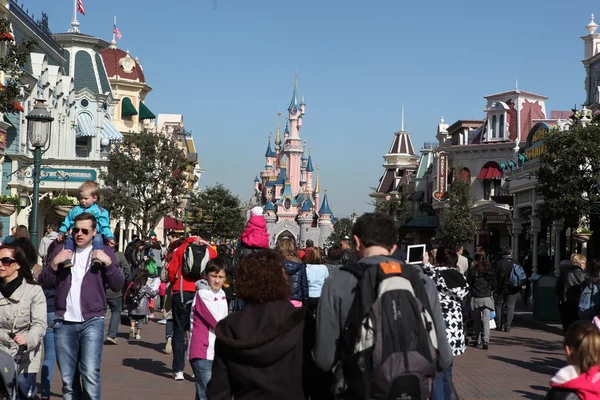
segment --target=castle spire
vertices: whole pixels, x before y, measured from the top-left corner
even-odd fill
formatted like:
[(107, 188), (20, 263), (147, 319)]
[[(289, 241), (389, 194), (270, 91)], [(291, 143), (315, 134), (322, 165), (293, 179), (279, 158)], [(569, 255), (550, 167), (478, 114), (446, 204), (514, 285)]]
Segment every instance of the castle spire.
[(270, 157), (276, 157), (276, 153), (272, 150), (271, 143), (271, 134), (269, 134), (268, 145), (265, 155), (265, 157), (269, 158)]
[(277, 114), (278, 116), (277, 128), (275, 140), (275, 147), (276, 151), (279, 151), (281, 149), (281, 145), (282, 141), (281, 142), (280, 127), (280, 117), (282, 114), (280, 110), (279, 109)]
[(317, 163), (316, 179), (316, 183), (314, 191), (315, 193), (319, 193), (320, 192), (319, 175), (319, 166)]
[(402, 104), (401, 122), (401, 132), (404, 132), (404, 104)]
[(308, 153), (307, 142), (308, 141), (304, 140), (303, 153), (301, 157), (302, 162), (303, 161), (308, 159)]
[(322, 215), (330, 215), (333, 213), (332, 212), (328, 203), (327, 193), (327, 190), (325, 190), (325, 193), (321, 207), (319, 211), (319, 214)]
[(297, 94), (298, 77), (298, 73), (296, 71), (295, 76), (294, 85), (294, 89), (292, 98), (289, 108), (288, 106), (288, 111), (291, 111), (293, 107), (297, 107), (297, 109), (300, 105), (298, 101)]
[(313, 172), (314, 170), (312, 161), (310, 153), (308, 156), (308, 160), (306, 168), (307, 173), (308, 172)]

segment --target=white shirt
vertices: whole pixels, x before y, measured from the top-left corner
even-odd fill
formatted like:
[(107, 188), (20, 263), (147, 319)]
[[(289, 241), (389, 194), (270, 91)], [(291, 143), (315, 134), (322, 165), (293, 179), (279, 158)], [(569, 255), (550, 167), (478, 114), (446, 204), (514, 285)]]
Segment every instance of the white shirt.
[(468, 259), (462, 255), (460, 254), (458, 254), (458, 260), (457, 265), (460, 271), (463, 275), (467, 272), (468, 268)]
[(91, 256), (92, 246), (91, 244), (86, 248), (80, 248), (76, 247), (73, 257), (73, 265), (71, 268), (71, 286), (66, 301), (66, 310), (63, 317), (65, 321), (74, 322), (83, 322), (84, 320), (81, 309), (81, 288), (84, 276), (89, 269), (91, 262)]

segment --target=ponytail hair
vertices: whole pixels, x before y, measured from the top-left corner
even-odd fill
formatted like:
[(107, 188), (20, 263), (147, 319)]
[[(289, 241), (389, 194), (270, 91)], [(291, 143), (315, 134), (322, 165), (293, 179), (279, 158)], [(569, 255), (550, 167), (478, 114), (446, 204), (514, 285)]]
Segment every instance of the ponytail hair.
[(600, 367), (600, 332), (592, 322), (579, 320), (571, 325), (566, 334), (564, 342), (565, 347), (569, 348), (570, 354), (567, 361), (571, 365), (575, 366), (578, 370), (580, 374), (586, 372), (594, 366)]

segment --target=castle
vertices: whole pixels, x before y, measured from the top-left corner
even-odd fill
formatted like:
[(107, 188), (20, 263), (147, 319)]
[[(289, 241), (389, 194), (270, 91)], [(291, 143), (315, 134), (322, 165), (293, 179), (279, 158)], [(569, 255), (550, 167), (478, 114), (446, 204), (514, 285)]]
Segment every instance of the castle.
[(326, 192), (321, 200), (320, 194), (318, 165), (316, 170), (315, 183), (313, 187), (313, 175), (315, 171), (310, 153), (305, 142), (301, 143), (300, 132), (306, 107), (303, 96), (298, 101), (298, 81), (296, 76), (294, 83), (294, 89), (291, 102), (288, 108), (288, 116), (282, 141), (280, 129), (280, 123), (278, 119), (276, 134), (273, 148), (270, 135), (265, 155), (266, 165), (254, 181), (254, 194), (248, 203), (249, 209), (256, 205), (262, 206), (270, 238), (270, 244), (273, 248), (279, 237), (287, 236), (295, 239), (299, 247), (304, 248), (307, 240), (311, 239), (316, 246), (324, 246), (333, 229), (334, 216), (330, 208)]

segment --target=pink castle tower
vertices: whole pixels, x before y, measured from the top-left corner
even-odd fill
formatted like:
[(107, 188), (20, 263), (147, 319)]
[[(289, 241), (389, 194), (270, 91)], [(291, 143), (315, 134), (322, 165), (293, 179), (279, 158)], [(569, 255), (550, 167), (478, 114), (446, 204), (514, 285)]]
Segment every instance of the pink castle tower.
[(287, 172), (291, 187), (292, 193), (297, 194), (300, 188), (301, 172), (301, 156), (303, 152), (302, 144), (300, 136), (300, 129), (302, 125), (302, 119), (305, 106), (302, 107), (297, 97), (297, 87), (298, 81), (296, 73), (294, 84), (294, 89), (292, 99), (288, 108), (289, 130), (289, 135), (285, 141), (284, 150), (287, 156)]

